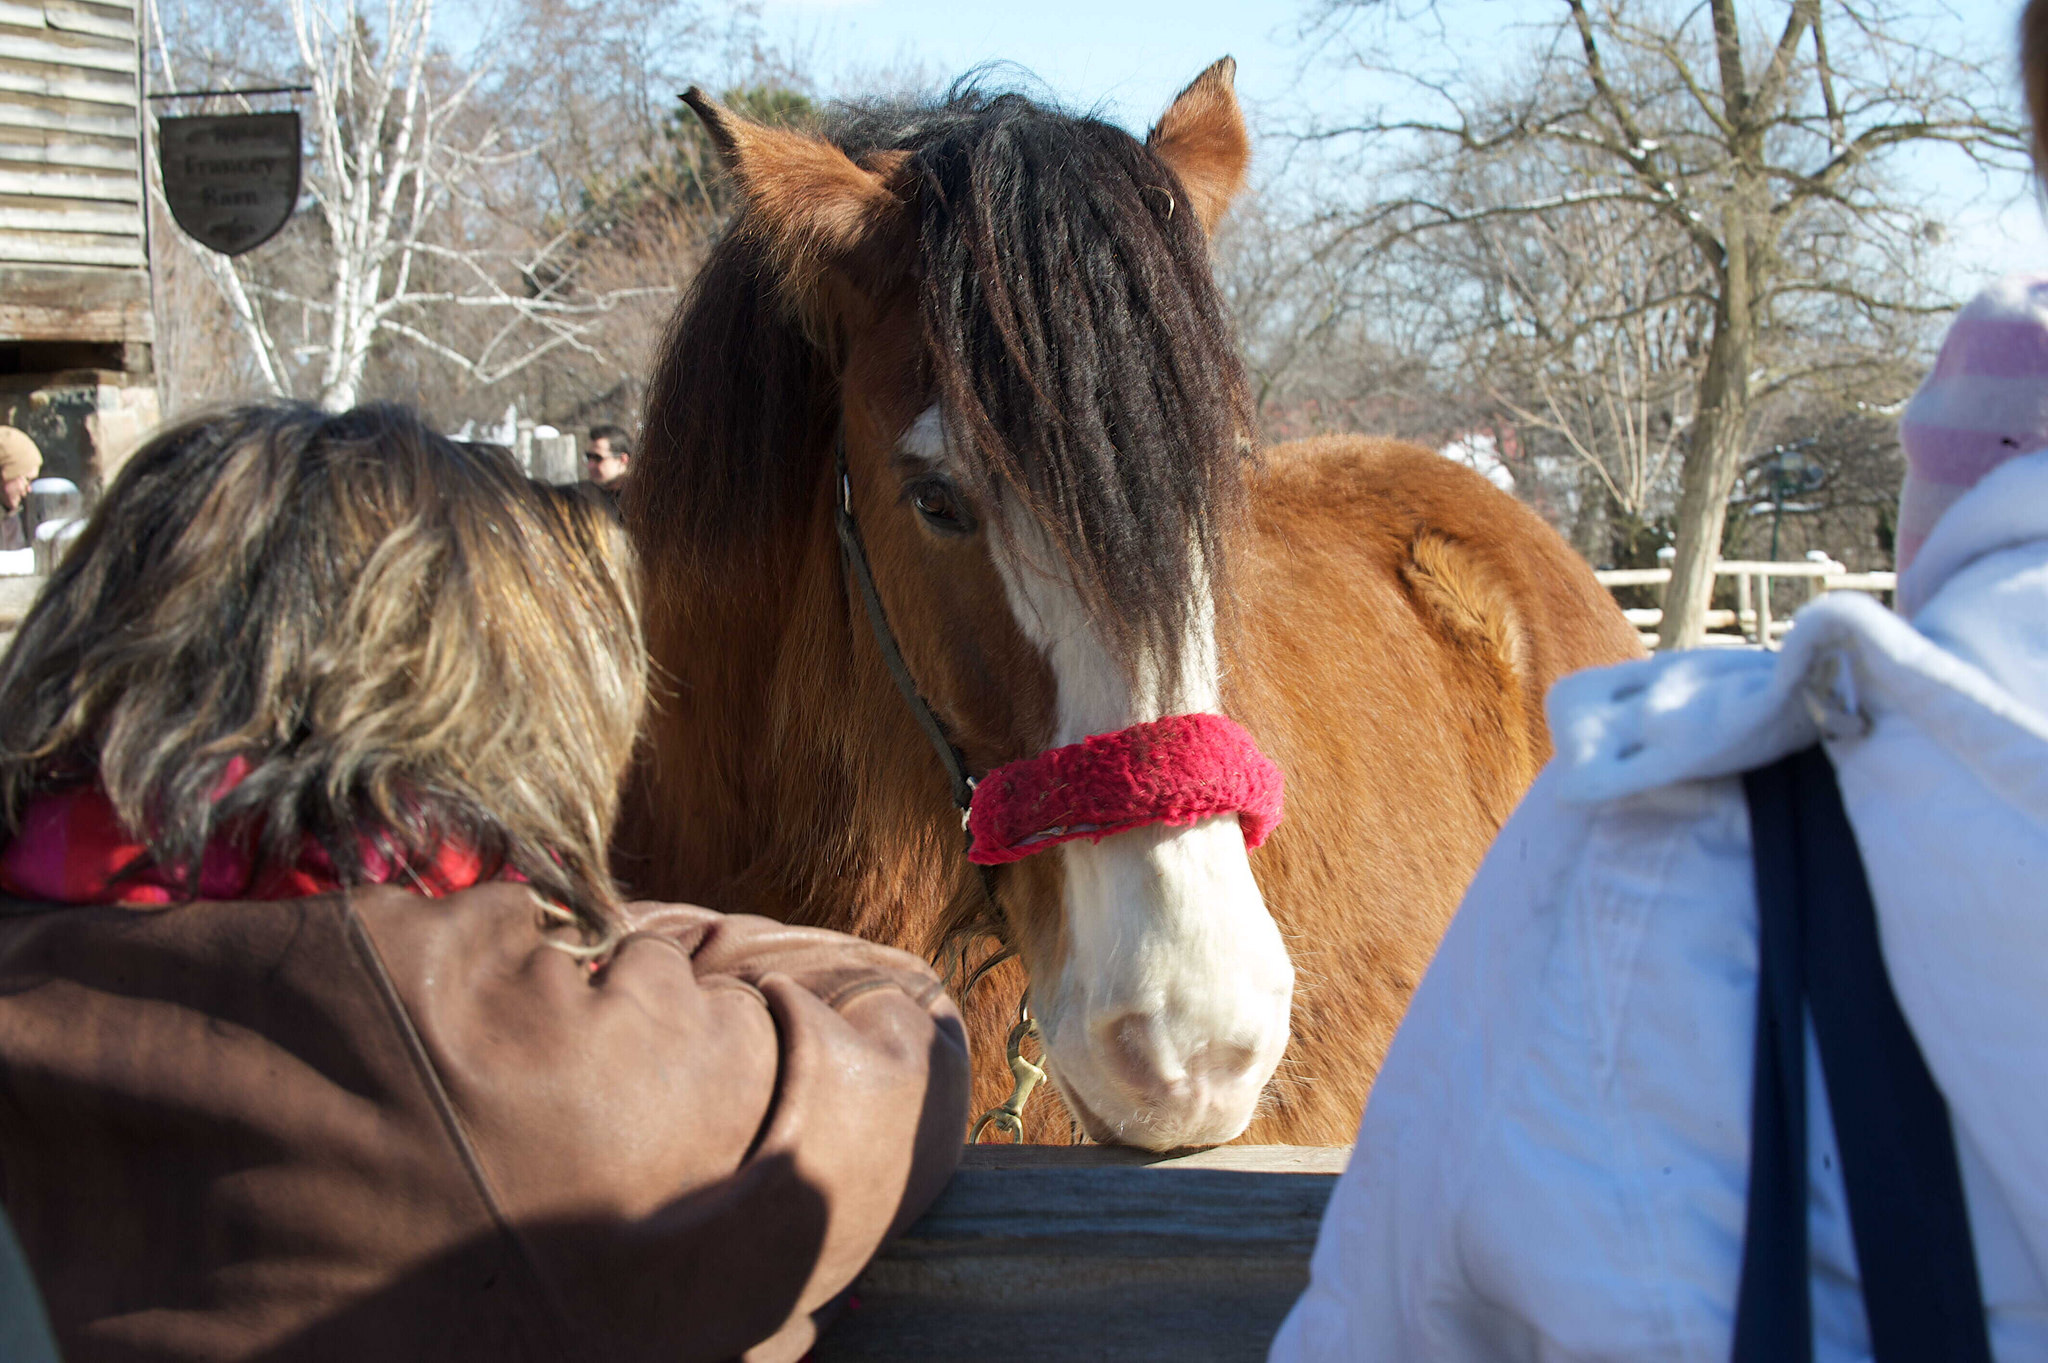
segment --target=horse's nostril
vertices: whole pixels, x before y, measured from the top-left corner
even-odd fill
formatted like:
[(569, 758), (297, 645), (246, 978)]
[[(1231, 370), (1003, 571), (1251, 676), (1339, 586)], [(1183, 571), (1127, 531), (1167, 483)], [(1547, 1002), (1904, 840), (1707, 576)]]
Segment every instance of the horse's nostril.
[(1161, 1042), (1160, 1031), (1154, 1016), (1132, 1011), (1099, 1026), (1097, 1032), (1103, 1054), (1114, 1075), (1131, 1088), (1150, 1094), (1185, 1087), (1186, 1071), (1174, 1061)]
[(1230, 1087), (1247, 1079), (1259, 1062), (1259, 1050), (1256, 1046), (1224, 1041), (1205, 1041), (1184, 1055), (1167, 1040), (1156, 1015), (1131, 1011), (1100, 1025), (1096, 1030), (1102, 1056), (1115, 1078), (1153, 1101), (1167, 1101), (1191, 1097), (1198, 1089)]
[(1212, 1042), (1202, 1046), (1187, 1059), (1186, 1068), (1191, 1076), (1221, 1083), (1231, 1083), (1245, 1078), (1253, 1069), (1259, 1058), (1259, 1051), (1253, 1046), (1223, 1042)]

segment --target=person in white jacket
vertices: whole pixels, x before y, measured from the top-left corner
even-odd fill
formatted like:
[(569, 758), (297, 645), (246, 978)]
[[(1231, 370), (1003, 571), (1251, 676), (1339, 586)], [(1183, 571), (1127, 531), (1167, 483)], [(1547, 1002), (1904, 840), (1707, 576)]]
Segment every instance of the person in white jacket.
[[(1829, 596), (1803, 609), (1781, 652), (1682, 652), (1561, 680), (1549, 700), (1557, 752), (1484, 861), (1390, 1050), (1322, 1227), (1309, 1285), (1272, 1345), (1273, 1363), (1337, 1360), (1728, 1360), (1744, 1244), (1758, 968), (1757, 894), (1742, 774), (1820, 742), (1831, 759), (1870, 886), (1891, 986), (1949, 1111), (1994, 1357), (2048, 1360), (2048, 278), (1996, 283), (1960, 316), (1901, 426), (1909, 463), (1898, 614), (1854, 593)], [(1871, 1357), (1829, 1106), (1808, 1033), (1807, 1088), (1813, 1356), (1822, 1363)]]

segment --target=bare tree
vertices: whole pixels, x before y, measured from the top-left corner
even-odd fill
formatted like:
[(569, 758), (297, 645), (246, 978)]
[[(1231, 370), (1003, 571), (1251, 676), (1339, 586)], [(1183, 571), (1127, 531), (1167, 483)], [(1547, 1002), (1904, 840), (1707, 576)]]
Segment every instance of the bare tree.
[(1219, 286), (1238, 329), (1263, 440), (1274, 441), (1359, 429), (1393, 431), (1428, 442), (1449, 436), (1474, 420), (1475, 408), (1465, 396), (1441, 390), (1433, 362), (1441, 346), (1430, 319), (1409, 303), (1405, 280), (1391, 278), (1354, 249), (1341, 225), (1316, 212), (1314, 188), (1299, 178), (1263, 187), (1234, 205), (1215, 241), (1214, 259)]
[(1410, 308), (1425, 307), (1439, 319), (1439, 341), (1476, 402), (1514, 432), (1526, 466), (1518, 475), (1520, 491), (1563, 517), (1558, 526), (1594, 561), (1633, 565), (1653, 561), (1676, 501), (1678, 468), (1706, 349), (1707, 311), (1700, 301), (1705, 282), (1690, 243), (1661, 220), (1605, 200), (1573, 202), (1538, 216), (1492, 217), (1487, 207), (1561, 196), (1587, 178), (1583, 157), (1519, 148), (1480, 166), (1465, 166), (1433, 188), (1432, 197), (1468, 220), (1456, 228), (1417, 233), (1377, 259), (1406, 282)]
[[(1503, 82), (1499, 54), (1458, 67), (1448, 80), (1413, 80), (1415, 114), (1376, 116), (1311, 136), (1361, 142), (1377, 160), (1372, 184), (1397, 188), (1349, 216), (1350, 231), (1367, 249), (1383, 252), (1427, 234), (1489, 226), (1533, 232), (1546, 222), (1596, 205), (1657, 222), (1691, 251), (1691, 295), (1704, 311), (1706, 332), (1683, 438), (1676, 557), (1660, 644), (1686, 647), (1700, 639), (1730, 492), (1756, 425), (1759, 398), (1836, 361), (1779, 340), (1856, 332), (1895, 339), (1948, 303), (1925, 284), (1926, 219), (1889, 174), (1904, 149), (1942, 143), (1999, 169), (2023, 165), (2025, 142), (1999, 77), (1918, 37), (1911, 15), (1896, 4), (1785, 0), (1745, 8), (1727, 0), (1680, 8), (1650, 0), (1557, 0), (1520, 74)], [(1468, 202), (1441, 193), (1505, 158), (1531, 156), (1575, 168), (1570, 182), (1542, 185), (1532, 194)], [(1325, 36), (1341, 42), (1376, 9), (1371, 0), (1326, 0), (1319, 12)], [(1359, 43), (1353, 59), (1373, 64)]]
[[(531, 158), (473, 98), (492, 66), (479, 60), (458, 74), (433, 46), (434, 0), (387, 0), (380, 14), (366, 13), (356, 0), (283, 0), (279, 15), (301, 78), (310, 88), (304, 112), (310, 145), (303, 185), (310, 214), (276, 247), (229, 261), (184, 242), (219, 291), (245, 343), (257, 382), (274, 395), (305, 395), (334, 410), (357, 402), (372, 355), (380, 343), (398, 342), (429, 354), (479, 384), (490, 385), (564, 350), (618, 366), (590, 337), (607, 314), (636, 297), (673, 295), (674, 282), (634, 284), (590, 294), (560, 257), (575, 233), (569, 224), (508, 220), (492, 204), (493, 183)], [(174, 84), (177, 67), (157, 15), (155, 65)]]
[(1487, 221), (1471, 229), (1472, 269), (1494, 277), (1513, 302), (1506, 312), (1527, 322), (1520, 328), (1486, 327), (1480, 364), (1488, 395), (1527, 430), (1550, 433), (1585, 471), (1607, 505), (1637, 525), (1650, 519), (1667, 497), (1692, 414), (1706, 331), (1695, 259), (1660, 223), (1597, 202), (1516, 224)]

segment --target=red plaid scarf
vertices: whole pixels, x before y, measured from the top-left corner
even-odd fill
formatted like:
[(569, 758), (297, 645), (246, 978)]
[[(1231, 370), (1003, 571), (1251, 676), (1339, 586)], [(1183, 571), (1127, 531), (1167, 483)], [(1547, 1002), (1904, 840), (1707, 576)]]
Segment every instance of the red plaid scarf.
[[(155, 866), (144, 847), (121, 825), (104, 791), (95, 783), (42, 794), (29, 805), (13, 841), (0, 850), (0, 892), (44, 903), (166, 905), (188, 898), (187, 876)], [(223, 833), (208, 844), (201, 858), (197, 897), (212, 900), (284, 900), (339, 890), (340, 880), (326, 851), (309, 837), (295, 865), (257, 867), (252, 854), (256, 838), (245, 829), (243, 835)], [(477, 884), (481, 873), (480, 857), (471, 849), (448, 845), (427, 864), (410, 863), (389, 849), (381, 837), (365, 833), (362, 842), (364, 874), (371, 882), (401, 884), (434, 898)], [(246, 768), (231, 768), (214, 798), (236, 785)]]

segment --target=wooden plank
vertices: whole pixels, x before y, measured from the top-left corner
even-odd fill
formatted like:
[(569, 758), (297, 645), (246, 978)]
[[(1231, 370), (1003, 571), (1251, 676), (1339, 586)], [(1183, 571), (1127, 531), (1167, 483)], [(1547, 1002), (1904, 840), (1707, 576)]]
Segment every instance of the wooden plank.
[[(138, 214), (105, 211), (95, 212), (14, 207), (0, 205), (0, 233), (27, 232), (88, 233), (140, 237), (140, 223)], [(5, 246), (0, 244), (0, 255), (5, 253)]]
[[(24, 307), (0, 300), (0, 340), (19, 341), (60, 341), (149, 344), (154, 337), (149, 313), (115, 309), (49, 309)], [(106, 273), (128, 273), (132, 271), (107, 269)]]
[(139, 203), (140, 187), (134, 173), (101, 175), (31, 168), (8, 168), (0, 165), (0, 194)]
[(93, 74), (75, 69), (13, 63), (0, 66), (0, 92), (123, 107), (132, 112), (137, 96), (132, 70), (125, 78), (94, 79)]
[[(1630, 624), (1640, 627), (1654, 629), (1662, 624), (1663, 611), (1657, 608), (1630, 608), (1623, 611), (1624, 617)], [(1736, 627), (1742, 618), (1739, 612), (1730, 609), (1708, 609), (1703, 616), (1703, 626), (1707, 629)]]
[(63, 31), (116, 39), (133, 44), (136, 36), (135, 20), (132, 12), (105, 13), (87, 5), (62, 3), (53, 0), (42, 7), (48, 26)]
[(125, 74), (132, 79), (137, 69), (138, 56), (131, 35), (122, 34), (123, 44), (116, 46), (86, 35), (66, 36), (64, 40), (0, 30), (0, 59), (78, 69)]
[(61, 196), (12, 193), (0, 193), (0, 207), (40, 210), (59, 213), (119, 214), (126, 225), (120, 231), (139, 235), (142, 229), (142, 210), (140, 204), (115, 202), (104, 200), (73, 199)]
[(76, 0), (48, 0), (40, 5), (29, 0), (0, 0), (0, 25), (41, 32), (49, 29), (133, 41), (136, 35), (135, 18), (132, 9), (110, 6), (80, 3)]
[(1188, 1151), (1151, 1152), (1131, 1147), (1096, 1145), (1072, 1146), (1019, 1145), (993, 1142), (966, 1147), (960, 1167), (964, 1170), (1107, 1167), (1142, 1167), (1158, 1171), (1202, 1169), (1273, 1173), (1340, 1174), (1350, 1159), (1351, 1146), (1317, 1147), (1227, 1145)]
[(146, 267), (147, 262), (139, 239), (99, 235), (76, 234), (10, 233), (0, 239), (0, 263), (83, 265)]
[(1262, 1360), (1281, 1319), (1306, 1283), (1308, 1259), (1344, 1152), (1241, 1147), (1163, 1158), (1096, 1147), (1061, 1147), (989, 1155), (975, 1150), (932, 1209), (876, 1259), (853, 1290), (858, 1303), (818, 1342), (818, 1363), (876, 1360), (923, 1363), (984, 1357), (1024, 1363)]
[(1596, 570), (1595, 575), (1597, 582), (1606, 587), (1661, 585), (1670, 581), (1671, 572), (1670, 568), (1639, 568), (1635, 569), (1614, 569)]
[[(146, 257), (140, 246), (132, 243), (111, 242), (102, 238), (79, 241), (56, 241), (39, 238), (10, 238), (0, 249), (0, 264), (58, 264), (76, 266), (98, 266), (119, 269), (146, 269)], [(61, 334), (50, 339), (64, 339)]]
[(125, 111), (112, 112), (104, 107), (18, 94), (14, 99), (0, 100), (0, 128), (44, 131), (125, 139), (132, 144), (137, 138), (138, 130), (132, 102)]
[(0, 339), (148, 343), (154, 338), (148, 277), (145, 270), (129, 268), (0, 265)]
[(1897, 573), (1879, 571), (1875, 572), (1830, 574), (1822, 579), (1823, 588), (1829, 591), (1844, 590), (1868, 592), (1895, 592), (1897, 587)]
[(34, 141), (14, 141), (6, 134), (12, 130), (0, 129), (0, 162), (17, 166), (45, 165), (74, 169), (118, 171), (133, 177), (138, 165), (137, 149), (132, 141), (122, 144), (72, 139), (40, 138)]
[(1764, 576), (1775, 578), (1823, 578), (1846, 571), (1844, 565), (1830, 561), (1769, 561), (1721, 560), (1714, 569), (1717, 575), (1735, 575)]
[(68, 268), (57, 266), (0, 266), (0, 300), (17, 305), (50, 308), (74, 307), (91, 308), (136, 308), (146, 312), (150, 305), (149, 278), (142, 272)]

